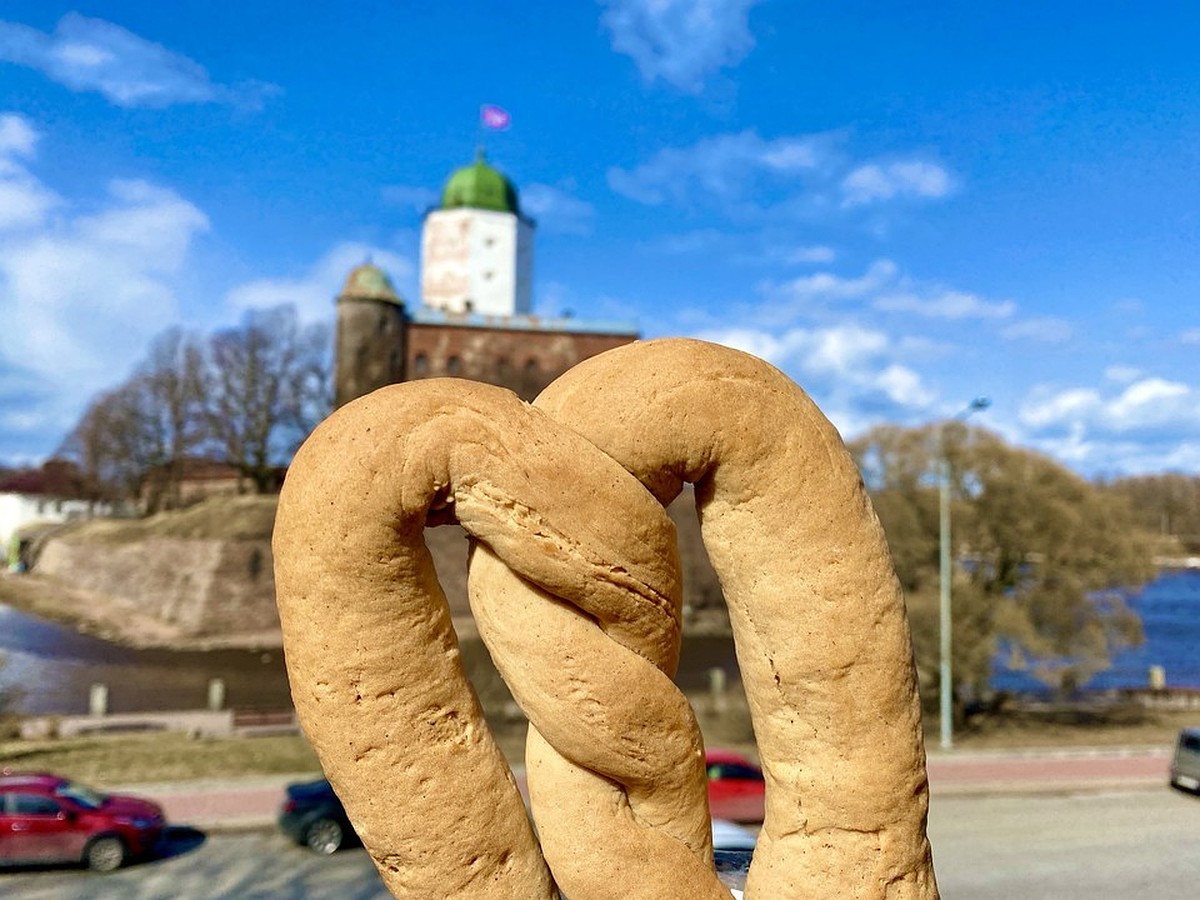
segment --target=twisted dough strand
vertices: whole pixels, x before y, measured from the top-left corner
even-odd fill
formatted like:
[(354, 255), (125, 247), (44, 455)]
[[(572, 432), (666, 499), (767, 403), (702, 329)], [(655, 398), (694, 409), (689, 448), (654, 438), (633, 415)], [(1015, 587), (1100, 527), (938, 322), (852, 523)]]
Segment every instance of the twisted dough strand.
[(502, 389), (448, 378), (387, 387), (344, 407), (319, 426), (296, 455), (281, 495), (274, 534), (277, 597), (294, 702), (299, 719), (389, 890), (397, 897), (508, 900), (556, 896), (508, 767), (496, 747), (461, 666), (448, 608), (422, 537), (425, 522), (455, 515), (469, 534), (493, 549), (512, 570), (576, 604), (613, 633), (673, 667), (678, 655), (679, 579), (673, 527), (659, 504), (612, 460)]
[(527, 780), (542, 850), (563, 894), (573, 900), (730, 900), (714, 871), (703, 752), (699, 730), (687, 700), (671, 679), (675, 669), (644, 647), (623, 644), (575, 607), (558, 601), (512, 574), (496, 556), (476, 546), (470, 562), (469, 587), (476, 623), (498, 668), (530, 721), (526, 755)]
[[(903, 601), (884, 537), (859, 476), (837, 433), (803, 391), (776, 369), (751, 356), (712, 344), (674, 339), (630, 344), (583, 362), (551, 384), (534, 404), (578, 432), (640, 479), (665, 506), (677, 495), (683, 482), (694, 482), (703, 538), (726, 597), (767, 785), (766, 816), (747, 881), (747, 899), (778, 900), (793, 898), (935, 898), (937, 891), (925, 829), (928, 795), (918, 693)], [(537, 783), (548, 765), (529, 763), (534, 815), (545, 833)], [(561, 792), (550, 789), (550, 816)]]

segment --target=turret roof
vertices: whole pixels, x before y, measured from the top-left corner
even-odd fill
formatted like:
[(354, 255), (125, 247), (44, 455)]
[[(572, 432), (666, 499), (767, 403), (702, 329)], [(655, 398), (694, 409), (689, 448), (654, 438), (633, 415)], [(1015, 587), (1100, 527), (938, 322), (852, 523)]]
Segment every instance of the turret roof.
[(384, 301), (399, 304), (404, 303), (386, 273), (380, 267), (368, 262), (354, 268), (348, 275), (339, 299), (360, 299)]
[(479, 148), (474, 163), (457, 169), (449, 178), (443, 191), (441, 209), (448, 209), (464, 207), (520, 214), (517, 187), (499, 171), (487, 163), (483, 149)]

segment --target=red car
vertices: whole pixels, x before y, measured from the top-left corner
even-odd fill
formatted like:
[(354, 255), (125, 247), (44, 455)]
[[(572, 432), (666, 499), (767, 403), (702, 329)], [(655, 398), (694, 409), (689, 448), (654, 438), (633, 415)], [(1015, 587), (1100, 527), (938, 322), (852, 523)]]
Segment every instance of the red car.
[(0, 865), (81, 862), (98, 871), (114, 871), (129, 859), (148, 855), (158, 842), (166, 824), (162, 809), (150, 801), (134, 797), (102, 793), (64, 778), (46, 773), (12, 773), (6, 770), (0, 773)]
[(765, 785), (762, 770), (747, 758), (737, 753), (719, 750), (710, 750), (706, 752), (709, 805), (712, 818), (741, 822), (762, 822), (765, 812)]

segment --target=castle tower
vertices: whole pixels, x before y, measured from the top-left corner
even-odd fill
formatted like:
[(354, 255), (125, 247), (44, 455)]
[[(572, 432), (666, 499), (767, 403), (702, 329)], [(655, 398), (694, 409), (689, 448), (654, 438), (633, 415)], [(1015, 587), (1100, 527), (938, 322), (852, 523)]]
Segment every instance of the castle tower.
[(445, 186), (440, 206), (426, 214), (421, 241), (421, 289), (424, 306), (452, 314), (475, 313), (491, 316), (529, 315), (531, 308), (534, 221), (521, 214), (516, 187), (502, 174), (487, 163), (481, 148), (474, 163), (454, 171)]
[(474, 163), (454, 171), (444, 186), (440, 203), (424, 215), (421, 246), (421, 302), (407, 307), (384, 272), (372, 264), (361, 265), (351, 271), (337, 300), (334, 400), (337, 407), (388, 384), (433, 377), (459, 377), (506, 387), (530, 401), (552, 380), (584, 359), (639, 338), (633, 323), (531, 315), (534, 221), (521, 213), (516, 187), (502, 174), (487, 163), (481, 150)]
[(354, 268), (349, 274), (337, 302), (334, 401), (335, 408), (378, 388), (404, 380), (405, 368), (406, 322), (404, 304), (388, 277), (380, 268), (368, 263)]

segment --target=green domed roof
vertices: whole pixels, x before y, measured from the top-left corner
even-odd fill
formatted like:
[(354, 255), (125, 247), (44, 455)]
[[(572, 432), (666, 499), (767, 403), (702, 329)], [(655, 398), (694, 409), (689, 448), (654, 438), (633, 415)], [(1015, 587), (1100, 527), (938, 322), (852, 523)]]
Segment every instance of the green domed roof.
[(457, 169), (449, 178), (443, 192), (441, 208), (446, 209), (466, 207), (519, 214), (518, 194), (514, 185), (501, 173), (487, 163), (482, 150), (480, 150), (473, 164)]
[(386, 301), (399, 304), (403, 302), (385, 272), (371, 263), (365, 263), (354, 268), (348, 275), (340, 297), (346, 299), (362, 299)]

